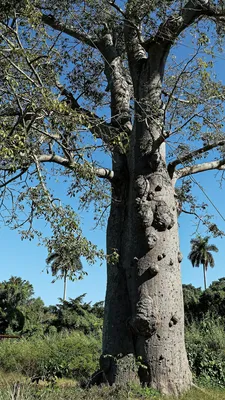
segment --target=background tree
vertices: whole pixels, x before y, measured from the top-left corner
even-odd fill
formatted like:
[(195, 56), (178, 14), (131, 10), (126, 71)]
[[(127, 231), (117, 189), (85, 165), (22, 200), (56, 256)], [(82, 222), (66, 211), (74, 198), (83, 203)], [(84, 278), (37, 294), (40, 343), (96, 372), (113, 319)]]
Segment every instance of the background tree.
[[(51, 254), (52, 240), (64, 241), (93, 263), (96, 255), (104, 256), (83, 236), (77, 213), (69, 205), (63, 206), (59, 199), (62, 189), (54, 192), (48, 178), (57, 179), (63, 186), (67, 195), (76, 198), (75, 204), (104, 216), (104, 211), (111, 202), (107, 231), (107, 247), (108, 275), (104, 322), (102, 369), (109, 383), (123, 383), (141, 379), (142, 383), (153, 386), (164, 393), (180, 393), (191, 386), (191, 378), (184, 343), (184, 321), (180, 269), (181, 255), (179, 251), (177, 208), (200, 215), (190, 192), (191, 186), (188, 177), (200, 172), (225, 169), (224, 146), (224, 85), (216, 77), (213, 63), (215, 51), (220, 51), (224, 41), (224, 3), (204, 0), (122, 1), (99, 0), (95, 1), (57, 0), (45, 2), (27, 0), (16, 3), (2, 2), (1, 7), (0, 81), (1, 85), (1, 175), (0, 179), (2, 219), (21, 231), (22, 238), (30, 239), (36, 234), (42, 236), (33, 222), (35, 218), (44, 218), (52, 230), (52, 236), (45, 240)], [(200, 219), (214, 236), (223, 233), (208, 219), (201, 215)], [(174, 191), (177, 179), (184, 179), (188, 192), (181, 186), (181, 202)], [(179, 50), (188, 40), (191, 44), (193, 54)], [(143, 366), (137, 374), (136, 357), (141, 357)], [(207, 215), (206, 205), (200, 205)], [(191, 206), (184, 207), (187, 199)]]
[(49, 255), (46, 260), (47, 265), (50, 266), (51, 270), (52, 276), (58, 278), (63, 278), (64, 285), (63, 294), (63, 299), (65, 302), (66, 298), (67, 278), (74, 279), (77, 273), (79, 273), (81, 278), (83, 273), (82, 268), (82, 264), (78, 255), (74, 254), (75, 251), (69, 252), (68, 248), (64, 249), (61, 249)]
[(204, 284), (204, 288), (206, 291), (207, 285), (206, 275), (207, 271), (209, 265), (212, 269), (215, 265), (214, 260), (212, 255), (211, 252), (218, 252), (218, 248), (214, 245), (211, 245), (208, 243), (210, 238), (209, 236), (204, 237), (198, 236), (194, 239), (191, 239), (191, 245), (192, 247), (188, 257), (191, 262), (193, 267), (199, 267), (201, 263), (203, 267)]
[[(69, 301), (64, 301), (59, 304), (51, 307), (51, 313), (53, 314), (54, 318), (52, 325), (56, 327), (59, 332), (65, 330), (71, 331), (76, 330), (82, 331), (85, 335), (91, 334), (97, 337), (101, 337), (103, 321), (103, 316), (102, 307), (98, 303), (93, 305), (92, 307), (90, 303), (86, 303), (82, 300), (84, 300), (85, 294), (84, 294), (74, 299), (69, 299)], [(101, 307), (101, 314), (99, 312)]]
[(215, 320), (222, 320), (224, 326), (225, 321), (225, 317), (224, 319), (225, 313), (225, 278), (222, 278), (218, 280), (211, 283), (211, 284), (207, 289), (207, 290), (203, 292), (199, 299), (199, 307), (200, 313), (199, 311), (200, 316), (206, 316), (208, 315)]
[(202, 294), (202, 292), (201, 288), (195, 288), (192, 284), (188, 284), (188, 285), (183, 284), (182, 286), (183, 290), (184, 306), (185, 322), (186, 326), (198, 320), (200, 315), (199, 308), (199, 300)]
[[(17, 333), (21, 332), (25, 329), (26, 321), (26, 316), (28, 316), (28, 307), (29, 309), (34, 300), (32, 297), (34, 293), (33, 287), (29, 282), (18, 277), (13, 276), (7, 281), (3, 281), (0, 285), (0, 331), (2, 334), (7, 333)], [(38, 314), (34, 317), (37, 318), (37, 315), (41, 313), (40, 302), (38, 308)], [(43, 301), (41, 304), (43, 305)]]

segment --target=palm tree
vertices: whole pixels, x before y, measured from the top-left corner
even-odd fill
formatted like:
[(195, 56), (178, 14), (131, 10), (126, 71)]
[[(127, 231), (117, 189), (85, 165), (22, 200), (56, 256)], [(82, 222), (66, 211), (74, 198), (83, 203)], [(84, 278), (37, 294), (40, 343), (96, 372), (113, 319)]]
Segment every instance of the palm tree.
[(81, 262), (79, 256), (72, 254), (71, 255), (69, 251), (68, 253), (67, 251), (66, 256), (63, 251), (56, 251), (52, 253), (47, 257), (46, 262), (48, 266), (50, 265), (52, 276), (63, 278), (64, 283), (63, 296), (63, 301), (67, 300), (66, 299), (67, 281), (68, 276), (69, 274), (71, 278), (77, 271), (81, 271), (83, 267)]
[(188, 258), (191, 262), (193, 267), (199, 267), (201, 263), (203, 267), (204, 283), (205, 290), (207, 286), (206, 281), (206, 274), (208, 267), (209, 266), (213, 268), (215, 266), (214, 259), (211, 253), (212, 251), (217, 252), (218, 252), (218, 248), (214, 245), (212, 245), (208, 244), (210, 236), (202, 237), (199, 234), (195, 239), (191, 239), (191, 251), (188, 256)]

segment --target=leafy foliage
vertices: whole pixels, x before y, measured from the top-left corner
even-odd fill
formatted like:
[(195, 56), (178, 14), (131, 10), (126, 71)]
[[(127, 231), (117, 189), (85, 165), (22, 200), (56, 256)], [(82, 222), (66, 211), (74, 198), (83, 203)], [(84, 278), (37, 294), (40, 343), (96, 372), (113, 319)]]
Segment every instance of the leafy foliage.
[(56, 334), (42, 338), (35, 337), (28, 339), (21, 339), (18, 341), (12, 340), (5, 340), (0, 343), (1, 353), (0, 357), (1, 363), (1, 368), (5, 371), (20, 372), (25, 375), (38, 380), (46, 379), (49, 380), (62, 376), (79, 379), (83, 378), (87, 378), (97, 369), (98, 359), (100, 352), (100, 340), (90, 336), (85, 335), (81, 332), (75, 331), (71, 333)]
[(202, 293), (202, 292), (201, 288), (196, 288), (192, 285), (191, 284), (187, 285), (183, 285), (183, 290), (184, 306), (185, 324), (189, 324), (195, 321), (199, 318), (199, 299)]
[(212, 283), (207, 290), (203, 292), (199, 299), (199, 309), (203, 315), (207, 315), (208, 314), (214, 316), (214, 318), (222, 319), (225, 325), (225, 318), (224, 320), (225, 312), (225, 278), (222, 278), (217, 281), (212, 282)]
[(0, 329), (1, 333), (5, 333), (16, 332), (20, 331), (24, 328), (25, 322), (24, 307), (29, 307), (31, 301), (31, 297), (34, 293), (32, 285), (29, 282), (17, 277), (12, 277), (7, 281), (3, 281), (0, 285)]
[[(128, 57), (123, 29), (125, 12), (132, 26), (140, 31), (139, 36), (144, 38), (141, 47), (162, 31), (164, 24), (183, 12), (179, 9), (184, 5), (177, 1), (122, 1), (121, 7), (114, 2), (88, 0), (79, 2), (70, 0), (45, 2), (28, 0), (12, 1), (4, 0), (0, 5), (1, 17), (1, 72), (0, 81), (2, 90), (0, 115), (1, 157), (1, 195), (6, 208), (2, 207), (1, 217), (4, 222), (20, 230), (21, 237), (31, 239), (36, 235), (41, 239), (43, 233), (34, 223), (35, 219), (44, 219), (51, 228), (52, 236), (45, 240), (50, 253), (54, 240), (61, 241), (64, 237), (70, 248), (79, 246), (81, 254), (92, 263), (96, 255), (102, 258), (104, 254), (83, 237), (78, 216), (69, 204), (61, 204), (53, 189), (54, 181), (61, 178), (68, 196), (75, 197), (81, 208), (89, 208), (91, 203), (98, 222), (105, 215), (110, 199), (110, 186), (99, 179), (99, 166), (104, 168), (110, 154), (117, 150), (126, 154), (129, 147), (126, 124), (128, 119), (121, 115), (115, 115), (110, 122), (108, 117), (112, 103), (110, 97), (114, 96), (112, 81), (114, 77), (110, 59), (103, 47), (104, 38), (109, 37), (114, 54), (121, 58), (123, 78), (129, 88), (131, 100), (127, 112), (129, 121), (134, 121), (135, 110), (132, 83), (128, 66)], [(215, 149), (216, 159), (224, 154), (223, 114), (224, 86), (216, 77), (213, 63), (215, 49), (222, 49), (223, 33), (213, 34), (209, 21), (200, 19), (194, 27), (190, 26), (180, 39), (171, 42), (172, 50), (165, 73), (162, 94), (165, 110), (163, 131), (172, 138), (168, 143), (170, 162), (187, 167), (194, 164), (196, 159), (202, 160), (207, 159), (211, 149)], [(190, 38), (192, 47), (197, 49), (190, 59), (180, 60), (175, 49), (186, 40), (185, 35)], [(217, 235), (223, 233), (207, 220), (207, 213), (203, 214), (208, 226)], [(193, 156), (196, 146), (207, 147)], [(223, 20), (217, 20), (217, 29), (222, 29)], [(196, 203), (192, 202), (191, 211), (196, 210)], [(224, 11), (219, 3), (217, 9)]]
[(225, 380), (225, 343), (224, 326), (211, 318), (206, 318), (199, 324), (194, 324), (188, 327), (186, 331), (186, 342), (188, 357), (192, 371), (198, 380), (202, 380), (209, 385), (219, 385), (224, 388)]
[(97, 303), (92, 306), (88, 303), (84, 303), (83, 301), (85, 294), (80, 296), (75, 299), (71, 299), (68, 301), (63, 301), (59, 304), (55, 306), (50, 307), (51, 312), (54, 318), (52, 325), (56, 327), (58, 332), (66, 330), (70, 331), (74, 330), (78, 330), (86, 334), (91, 334), (97, 337), (101, 337), (101, 332), (103, 320), (103, 306), (102, 302)]
[(220, 321), (225, 325), (224, 301), (225, 297), (225, 278), (221, 278), (217, 281), (214, 281), (207, 289), (203, 291), (199, 288), (196, 288), (192, 285), (183, 285), (184, 306), (185, 312), (185, 320), (187, 325), (193, 322), (197, 323), (206, 318), (211, 318)]
[(225, 380), (225, 328), (224, 307), (225, 279), (224, 277), (213, 283), (204, 291), (191, 285), (183, 285), (186, 332), (186, 345), (191, 368), (196, 378), (205, 385), (219, 385), (224, 388)]
[(86, 334), (91, 334), (100, 340), (101, 334), (104, 308), (103, 302), (99, 302), (93, 305), (83, 302), (85, 294), (75, 299), (70, 299), (66, 301), (61, 300), (59, 305), (46, 307), (40, 298), (33, 298), (33, 287), (28, 281), (24, 281), (20, 278), (16, 277), (11, 277), (9, 281), (5, 281), (0, 284), (0, 334), (8, 333), (19, 334), (26, 337), (35, 336), (42, 336), (47, 333), (54, 333), (64, 331), (72, 331), (77, 330)]
[[(34, 380), (44, 379), (53, 383), (57, 377), (71, 377), (85, 382), (97, 368), (101, 347), (101, 341), (102, 321), (104, 308), (102, 301), (93, 305), (84, 302), (84, 295), (68, 301), (62, 301), (56, 306), (45, 307), (40, 298), (33, 298), (33, 286), (28, 282), (13, 276), (8, 282), (4, 281), (0, 284), (1, 292), (7, 300), (4, 304), (4, 310), (9, 312), (9, 316), (5, 317), (5, 323), (11, 321), (5, 332), (18, 333), (18, 323), (10, 319), (12, 306), (18, 308), (23, 313), (24, 321), (21, 333), (24, 338), (19, 340), (6, 340), (0, 342), (0, 358), (1, 368), (7, 372), (20, 372), (29, 376)], [(191, 285), (183, 285), (186, 331), (186, 343), (190, 365), (197, 380), (206, 385), (218, 385), (223, 386), (225, 382), (225, 336), (224, 331), (225, 321), (224, 317), (225, 277), (212, 283), (208, 289), (204, 291)], [(137, 388), (135, 390), (136, 396), (147, 395), (148, 388), (144, 392)], [(153, 395), (150, 389), (149, 394)]]

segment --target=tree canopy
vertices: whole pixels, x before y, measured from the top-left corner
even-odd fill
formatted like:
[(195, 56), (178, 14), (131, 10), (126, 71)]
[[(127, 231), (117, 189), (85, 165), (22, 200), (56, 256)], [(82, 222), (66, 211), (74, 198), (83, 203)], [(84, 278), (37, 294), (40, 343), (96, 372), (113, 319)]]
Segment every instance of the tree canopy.
[(195, 237), (197, 238), (191, 239), (191, 252), (190, 252), (188, 257), (191, 262), (193, 267), (199, 267), (201, 263), (202, 267), (203, 265), (204, 281), (204, 287), (206, 290), (206, 273), (209, 265), (212, 269), (215, 265), (214, 258), (213, 259), (212, 251), (214, 252), (218, 252), (218, 248), (213, 244), (209, 244), (209, 236), (203, 237), (199, 236)]
[[(68, 245), (66, 248), (58, 246), (55, 252), (53, 252), (46, 258), (47, 268), (50, 267), (52, 276), (56, 279), (63, 277), (64, 281), (63, 300), (66, 300), (66, 292), (67, 278), (72, 279), (70, 280), (75, 280), (78, 274), (78, 279), (82, 279), (82, 278), (85, 273), (83, 270), (83, 267), (77, 251), (77, 255), (75, 257), (75, 251), (73, 248), (71, 256), (71, 250), (69, 253)], [(54, 283), (56, 280), (51, 281)]]
[[(124, 20), (129, 22), (130, 33), (137, 46), (137, 58), (145, 59), (155, 41), (173, 48), (168, 63), (162, 91), (164, 120), (165, 124), (159, 142), (167, 141), (168, 153), (168, 169), (175, 179), (188, 176), (198, 172), (214, 169), (224, 171), (224, 134), (223, 130), (224, 84), (217, 78), (214, 66), (215, 52), (222, 52), (224, 36), (223, 25), (224, 12), (222, 3), (214, 5), (205, 1), (199, 1), (195, 8), (189, 6), (193, 2), (187, 2), (182, 9), (179, 1), (144, 2), (132, 1), (118, 3), (105, 0), (94, 1), (32, 2), (26, 0), (18, 2), (2, 2), (1, 7), (1, 46), (0, 50), (1, 70), (1, 106), (0, 110), (1, 134), (1, 217), (4, 222), (19, 229), (23, 238), (31, 238), (36, 234), (41, 235), (33, 220), (43, 218), (51, 225), (53, 235), (46, 241), (49, 247), (56, 238), (79, 247), (82, 254), (92, 261), (97, 251), (81, 234), (78, 215), (70, 205), (63, 205), (53, 192), (53, 185), (49, 185), (48, 177), (65, 183), (65, 194), (80, 200), (80, 208), (88, 208), (92, 202), (98, 215), (97, 220), (102, 216), (109, 203), (109, 194), (107, 182), (117, 178), (104, 154), (110, 155), (116, 148), (123, 155), (127, 151), (135, 100), (130, 73), (127, 67), (127, 56), (131, 57), (130, 49), (126, 48), (123, 33)], [(183, 184), (185, 189), (178, 189), (183, 205), (187, 199), (191, 204), (186, 210), (195, 212), (195, 201), (190, 195), (190, 187), (194, 181), (186, 179)], [(123, 81), (120, 94), (121, 103), (119, 115), (114, 113), (118, 104), (113, 105), (110, 97), (116, 89), (116, 79)], [(203, 221), (211, 232), (221, 234), (220, 230), (206, 217)], [(187, 39), (191, 47), (190, 56), (185, 56)], [(113, 73), (117, 60), (121, 63), (118, 71)], [(177, 49), (185, 54), (182, 60)], [(110, 107), (113, 113), (109, 119)], [(217, 28), (213, 32), (212, 24)], [(204, 210), (206, 205), (199, 205)]]

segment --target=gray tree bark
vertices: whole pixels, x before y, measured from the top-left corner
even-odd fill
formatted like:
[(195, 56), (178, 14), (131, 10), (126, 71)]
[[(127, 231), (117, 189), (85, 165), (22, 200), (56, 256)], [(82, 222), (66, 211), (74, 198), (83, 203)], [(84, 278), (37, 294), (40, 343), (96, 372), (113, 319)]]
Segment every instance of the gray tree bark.
[(183, 299), (180, 272), (181, 255), (179, 249), (177, 214), (172, 180), (167, 171), (165, 160), (164, 144), (159, 147), (154, 146), (162, 132), (162, 106), (160, 98), (163, 73), (162, 52), (159, 48), (153, 54), (151, 61), (143, 59), (140, 66), (138, 80), (133, 76), (136, 101), (135, 122), (130, 138), (130, 147), (127, 156), (114, 162), (114, 169), (119, 167), (121, 180), (115, 181), (112, 193), (112, 203), (107, 232), (108, 255), (116, 248), (119, 254), (119, 262), (115, 265), (108, 264), (108, 270), (103, 342), (103, 354), (100, 363), (110, 384), (134, 381), (139, 376), (141, 382), (157, 389), (166, 394), (170, 393), (179, 394), (191, 386), (191, 375), (188, 364), (184, 341), (184, 322)]

